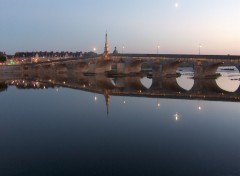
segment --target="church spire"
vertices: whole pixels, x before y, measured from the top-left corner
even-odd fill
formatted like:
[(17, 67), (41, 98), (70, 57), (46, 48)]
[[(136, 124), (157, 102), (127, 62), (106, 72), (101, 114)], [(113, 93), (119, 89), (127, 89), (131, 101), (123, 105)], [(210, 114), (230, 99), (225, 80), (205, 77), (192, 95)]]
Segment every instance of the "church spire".
[(104, 55), (105, 57), (108, 56), (109, 52), (109, 48), (108, 39), (107, 33), (106, 31), (105, 40), (105, 44), (104, 51)]

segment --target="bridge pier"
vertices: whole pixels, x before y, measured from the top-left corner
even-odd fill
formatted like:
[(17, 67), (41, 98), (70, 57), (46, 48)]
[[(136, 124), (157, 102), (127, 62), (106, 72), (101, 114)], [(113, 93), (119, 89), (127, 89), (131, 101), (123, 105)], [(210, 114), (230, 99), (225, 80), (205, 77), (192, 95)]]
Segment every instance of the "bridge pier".
[(74, 72), (84, 72), (88, 71), (88, 63), (86, 62), (77, 62), (79, 63), (75, 63), (74, 62), (73, 67)]
[(117, 73), (120, 74), (126, 74), (137, 73), (141, 72), (141, 67), (143, 63), (143, 61), (139, 60), (133, 60), (135, 61), (131, 61), (127, 63), (122, 62), (118, 63), (117, 64)]
[(152, 65), (152, 77), (155, 78), (162, 77), (162, 64), (161, 66), (159, 61), (155, 61), (157, 62), (153, 62)]
[(201, 61), (197, 61), (195, 62), (194, 63), (194, 78), (215, 78), (219, 75), (216, 72), (219, 66), (223, 64), (223, 62), (216, 63), (212, 64), (208, 64)]
[(152, 84), (150, 88), (148, 89), (151, 90), (158, 91), (162, 89), (163, 88), (162, 77), (158, 76), (153, 76), (152, 79)]
[(132, 61), (127, 64), (125, 68), (125, 74), (134, 73), (139, 73), (141, 70), (141, 68), (143, 61), (139, 60), (134, 60), (136, 61)]
[(125, 63), (121, 61), (117, 63), (117, 73), (120, 74), (125, 74)]
[(240, 65), (236, 65), (237, 70), (238, 68), (239, 74), (240, 72)]
[(101, 60), (103, 61), (98, 61), (95, 68), (95, 73), (99, 74), (104, 73), (108, 71), (111, 71), (112, 67), (112, 61), (110, 60)]
[(163, 77), (162, 82), (164, 91), (165, 90), (166, 90), (176, 93), (186, 92), (186, 90), (179, 86), (177, 82), (176, 77), (172, 77), (168, 78), (169, 77)]
[(155, 77), (167, 76), (168, 77), (177, 77), (179, 76), (176, 72), (177, 69), (182, 62), (181, 61), (177, 61), (164, 63), (160, 63), (160, 61), (157, 61), (152, 63), (152, 76)]
[(124, 89), (124, 88), (126, 84), (125, 77), (118, 77), (116, 78), (115, 87), (120, 89)]
[(96, 80), (96, 84), (97, 88), (103, 90), (107, 89), (109, 90), (114, 89), (114, 86), (112, 82), (111, 78), (108, 78), (104, 75), (96, 75), (95, 80)]
[(190, 91), (191, 93), (196, 95), (197, 96), (207, 95), (212, 96), (210, 95), (215, 94), (228, 93), (224, 90), (220, 89), (216, 82), (216, 79), (194, 79), (194, 85)]
[(137, 76), (136, 76), (133, 76), (129, 77), (120, 77), (116, 79), (116, 82), (115, 87), (121, 91), (135, 91), (136, 93), (140, 93), (147, 90), (147, 88), (142, 85), (144, 84), (142, 84), (140, 79), (142, 78)]
[(240, 96), (240, 85), (237, 90), (234, 92), (237, 93), (238, 96)]
[(87, 73), (102, 74), (108, 71), (111, 71), (112, 67), (112, 61), (110, 60), (100, 60), (96, 62), (90, 62), (88, 65), (88, 69)]
[(162, 69), (162, 75), (165, 76), (177, 77), (180, 75), (176, 73), (176, 71), (180, 64), (182, 64), (182, 61), (173, 61), (175, 62), (165, 63), (163, 64)]
[(133, 76), (135, 77), (125, 77), (125, 82), (126, 80), (125, 84), (126, 82), (127, 88), (128, 90), (135, 91), (139, 93), (143, 92), (143, 91), (147, 90), (147, 88), (143, 86), (140, 80), (142, 78), (135, 76), (137, 77)]
[(179, 86), (177, 82), (176, 77), (153, 77), (152, 81), (152, 85), (149, 90), (150, 91), (152, 91), (158, 93), (162, 93), (171, 94), (169, 93), (179, 94), (183, 92), (186, 92), (186, 90)]

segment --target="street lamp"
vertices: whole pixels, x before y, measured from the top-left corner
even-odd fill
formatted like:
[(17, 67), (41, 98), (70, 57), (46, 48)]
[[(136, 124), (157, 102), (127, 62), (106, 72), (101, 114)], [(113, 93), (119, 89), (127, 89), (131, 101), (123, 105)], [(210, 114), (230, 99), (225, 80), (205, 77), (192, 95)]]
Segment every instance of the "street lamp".
[(97, 49), (94, 47), (93, 50), (95, 53)]
[(202, 44), (199, 44), (199, 55), (201, 55), (201, 52)]
[(125, 48), (124, 44), (122, 47), (122, 55)]
[(157, 45), (157, 54), (159, 54), (159, 51), (160, 45)]

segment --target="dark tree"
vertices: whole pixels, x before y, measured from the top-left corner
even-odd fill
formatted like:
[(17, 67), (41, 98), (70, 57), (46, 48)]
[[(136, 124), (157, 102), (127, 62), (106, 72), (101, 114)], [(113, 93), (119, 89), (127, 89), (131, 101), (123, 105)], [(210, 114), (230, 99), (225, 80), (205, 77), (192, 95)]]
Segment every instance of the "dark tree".
[(0, 82), (0, 92), (7, 90), (8, 86), (8, 85), (3, 82)]
[(5, 62), (6, 61), (6, 57), (4, 55), (0, 55), (0, 62)]

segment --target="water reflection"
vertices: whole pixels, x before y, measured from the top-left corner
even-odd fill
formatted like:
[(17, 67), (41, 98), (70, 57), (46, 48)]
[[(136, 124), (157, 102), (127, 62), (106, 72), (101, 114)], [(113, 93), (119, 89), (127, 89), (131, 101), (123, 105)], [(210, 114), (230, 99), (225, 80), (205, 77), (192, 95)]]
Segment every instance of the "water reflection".
[(157, 107), (160, 108), (160, 102), (158, 97), (157, 100)]
[[(202, 111), (202, 107), (201, 100), (228, 101), (240, 101), (239, 80), (240, 75), (236, 72), (230, 72), (230, 70), (224, 73), (222, 68), (220, 69), (222, 76), (217, 79), (194, 79), (192, 69), (190, 68), (180, 68), (181, 77), (157, 77), (149, 78), (145, 76), (141, 77), (142, 76), (119, 77), (113, 78), (103, 75), (89, 76), (85, 76), (82, 74), (69, 74), (47, 75), (43, 75), (36, 77), (27, 78), (23, 77), (20, 79), (16, 79), (12, 80), (11, 78), (2, 81), (0, 85), (2, 91), (7, 89), (10, 86), (15, 86), (19, 89), (45, 89), (54, 88), (58, 92), (60, 87), (82, 90), (93, 93), (93, 99), (95, 103), (99, 100), (97, 94), (102, 94), (105, 99), (106, 109), (107, 116), (110, 111), (110, 102), (111, 96), (122, 96), (122, 103), (126, 104), (126, 97), (128, 96), (149, 97), (156, 98), (156, 107), (159, 108), (164, 104), (161, 103), (161, 98), (187, 99), (192, 100), (197, 99), (198, 101), (196, 107), (198, 111)], [(177, 121), (180, 116), (178, 112), (174, 116)]]
[(25, 77), (2, 79), (0, 84), (1, 90), (0, 135), (1, 140), (0, 151), (1, 175), (23, 175), (20, 173), (28, 173), (24, 175), (48, 175), (60, 175), (65, 172), (69, 175), (209, 175), (239, 175), (240, 151), (240, 145), (239, 138), (240, 134), (239, 101), (239, 91), (231, 92), (219, 87), (216, 79), (195, 79), (189, 74), (183, 74), (180, 78), (150, 78), (138, 76), (110, 78), (103, 75), (93, 76), (86, 76), (79, 74), (39, 75), (35, 77)]
[[(155, 97), (161, 97), (191, 99), (197, 98), (202, 99), (209, 99), (233, 101), (239, 99), (239, 82), (240, 74), (233, 72), (221, 72), (222, 76), (216, 79), (194, 79), (191, 69), (187, 68), (185, 73), (183, 68), (181, 68), (181, 77), (157, 77), (149, 78), (145, 76), (141, 77), (142, 76), (119, 77), (113, 78), (103, 75), (89, 76), (85, 76), (82, 74), (71, 74), (45, 75), (39, 75), (36, 77), (20, 77), (17, 79), (12, 79), (10, 78), (2, 81), (1, 85), (2, 89), (6, 89), (8, 85), (13, 85), (20, 89), (44, 89), (56, 87), (56, 91), (58, 91), (58, 87), (65, 87), (77, 89), (108, 95), (136, 96)], [(97, 100), (95, 93), (93, 98)]]
[(177, 111), (174, 115), (176, 121), (178, 121), (180, 117), (179, 113)]
[(125, 97), (129, 96), (148, 97), (156, 98), (156, 107), (159, 108), (162, 106), (161, 98), (186, 99), (193, 100), (198, 99), (197, 111), (202, 111), (203, 108), (200, 102), (202, 100), (227, 101), (240, 101), (240, 91), (239, 84), (240, 74), (236, 67), (219, 67), (217, 71), (221, 76), (216, 79), (194, 79), (193, 67), (179, 67), (176, 71), (182, 75), (179, 77), (154, 77), (150, 78), (145, 75), (134, 75), (126, 77), (108, 77), (104, 75), (86, 76), (80, 73), (68, 72), (60, 74), (49, 74), (36, 75), (31, 77), (22, 75), (17, 78), (2, 79), (1, 90), (6, 90), (10, 86), (15, 86), (19, 89), (45, 89), (54, 88), (58, 92), (60, 87), (82, 90), (93, 93), (94, 102), (98, 102), (98, 98), (97, 94), (102, 94), (105, 99), (107, 114), (109, 114), (110, 102), (111, 96), (122, 96), (122, 103), (126, 105), (126, 101)]

